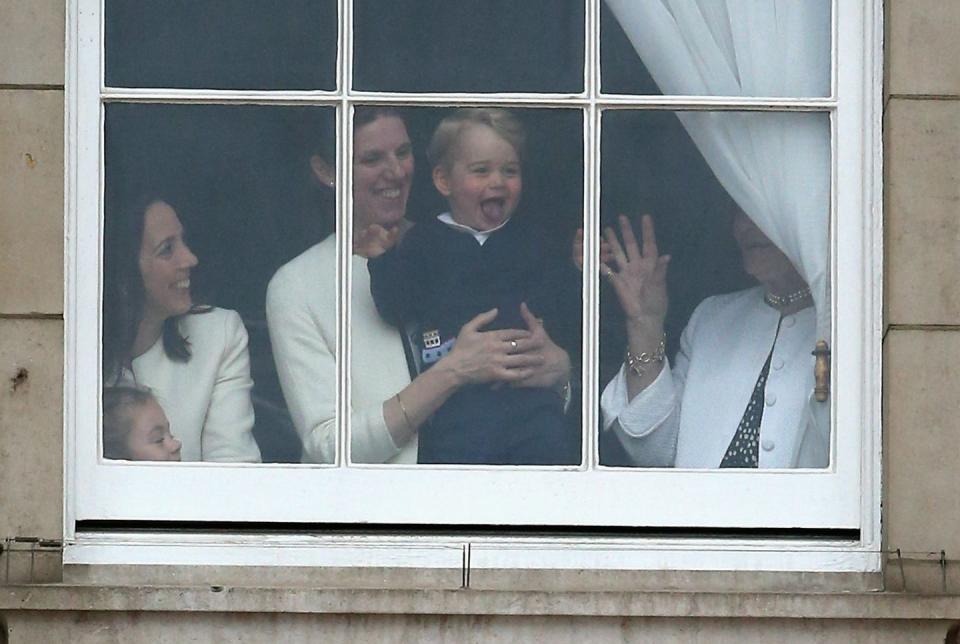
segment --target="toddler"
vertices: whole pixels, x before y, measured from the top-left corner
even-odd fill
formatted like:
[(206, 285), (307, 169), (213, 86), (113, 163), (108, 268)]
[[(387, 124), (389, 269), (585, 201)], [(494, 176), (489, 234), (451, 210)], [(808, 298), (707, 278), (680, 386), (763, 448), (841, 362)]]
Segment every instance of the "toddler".
[(150, 461), (180, 461), (181, 441), (172, 436), (167, 418), (163, 410), (148, 389), (132, 386), (104, 387), (103, 394), (103, 458)]
[[(519, 309), (523, 302), (543, 321), (554, 339), (562, 337), (564, 326), (575, 325), (579, 336), (580, 302), (580, 276), (562, 254), (553, 257), (545, 250), (544, 237), (528, 220), (515, 214), (521, 197), (525, 134), (518, 120), (505, 109), (459, 109), (440, 123), (427, 150), (435, 187), (448, 201), (449, 211), (413, 227), (398, 245), (368, 262), (373, 299), (383, 320), (404, 330), (414, 324), (420, 358), (426, 369), (449, 352), (462, 326), (480, 313), (496, 308), (499, 316), (487, 329), (527, 328)], [(439, 408), (419, 432), (418, 463), (556, 465), (580, 462), (580, 430), (564, 419), (564, 393), (552, 389), (503, 386), (499, 383), (464, 386)]]

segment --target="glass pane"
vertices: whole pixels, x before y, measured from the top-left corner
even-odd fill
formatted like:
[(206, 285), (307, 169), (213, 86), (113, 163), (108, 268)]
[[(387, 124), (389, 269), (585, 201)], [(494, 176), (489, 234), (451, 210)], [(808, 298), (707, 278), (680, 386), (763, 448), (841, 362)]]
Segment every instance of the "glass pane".
[(135, 0), (105, 0), (105, 31), (106, 85), (116, 87), (146, 87), (272, 90), (334, 90), (336, 85), (337, 35), (337, 3), (333, 0), (279, 0), (269, 3), (246, 0), (227, 2), (194, 2), (182, 0), (156, 0), (148, 3)]
[(575, 109), (411, 109), (396, 111), (359, 107), (354, 118), (354, 268), (352, 330), (352, 461), (361, 463), (560, 464), (579, 464), (581, 437), (579, 392), (582, 276), (570, 257), (575, 231), (582, 226), (583, 180), (583, 113)]
[(584, 3), (580, 0), (401, 0), (388, 3), (377, 0), (354, 0), (354, 88), (362, 90), (416, 92), (553, 92), (578, 93), (583, 91), (584, 65)]
[[(819, 403), (814, 395), (817, 339), (830, 340), (829, 293), (830, 125), (826, 113), (781, 113), (609, 111), (602, 116), (601, 225), (609, 244), (601, 272), (600, 368), (601, 462), (607, 465), (695, 468), (764, 468), (827, 467), (830, 449), (829, 401)], [(631, 248), (631, 233), (640, 240)]]
[[(169, 421), (170, 432), (182, 445), (178, 454), (181, 460), (299, 462), (302, 451), (295, 427), (311, 440), (335, 445), (333, 409), (335, 398), (335, 311), (314, 300), (336, 290), (334, 263), (314, 265), (310, 249), (334, 231), (335, 196), (330, 185), (335, 143), (335, 108), (306, 107), (110, 104), (106, 106), (103, 334), (104, 374), (104, 444), (106, 457), (155, 460), (175, 456), (177, 443), (162, 430), (146, 435), (157, 440), (149, 452), (132, 451), (128, 445), (137, 432)], [(310, 369), (313, 409), (298, 407), (285, 390), (287, 381), (306, 382), (299, 369)], [(329, 321), (325, 343), (301, 342), (302, 327)]]
[(776, 97), (818, 97), (830, 95), (831, 61), (831, 0), (772, 0), (761, 2), (698, 0), (605, 0), (601, 7), (601, 62), (602, 92), (618, 94), (644, 94)]

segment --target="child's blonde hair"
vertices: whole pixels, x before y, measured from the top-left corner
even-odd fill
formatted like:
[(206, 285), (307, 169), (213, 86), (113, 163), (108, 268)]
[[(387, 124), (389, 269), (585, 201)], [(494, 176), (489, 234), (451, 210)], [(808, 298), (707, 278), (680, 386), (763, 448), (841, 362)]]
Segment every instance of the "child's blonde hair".
[(525, 156), (526, 134), (522, 124), (511, 112), (504, 108), (459, 108), (441, 121), (433, 135), (427, 151), (428, 160), (433, 168), (440, 166), (447, 168), (451, 166), (456, 147), (464, 130), (470, 126), (482, 125), (490, 128), (513, 147), (522, 163)]
[(120, 385), (103, 388), (102, 410), (103, 457), (109, 459), (129, 459), (127, 438), (132, 428), (132, 416), (130, 412), (131, 408), (143, 405), (154, 399), (153, 395), (148, 388), (132, 385)]

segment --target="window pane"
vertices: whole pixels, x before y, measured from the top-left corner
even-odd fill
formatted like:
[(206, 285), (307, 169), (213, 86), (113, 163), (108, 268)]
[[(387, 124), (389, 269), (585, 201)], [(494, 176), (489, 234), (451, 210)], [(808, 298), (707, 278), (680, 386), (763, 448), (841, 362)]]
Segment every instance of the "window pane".
[(361, 90), (421, 92), (582, 92), (584, 77), (584, 3), (579, 0), (411, 0), (399, 0), (388, 3), (377, 0), (354, 0), (354, 87)]
[(581, 275), (571, 260), (571, 243), (582, 222), (583, 189), (582, 111), (562, 109), (408, 109), (398, 113), (361, 107), (355, 111), (353, 185), (355, 241), (352, 328), (352, 460), (359, 463), (576, 464), (580, 462), (581, 426), (577, 385), (581, 326)]
[[(136, 394), (110, 392), (111, 387), (131, 384), (148, 387), (169, 422), (172, 435), (183, 444), (179, 456), (186, 461), (300, 461), (300, 444), (292, 421), (307, 413), (297, 406), (287, 410), (280, 382), (301, 364), (297, 325), (309, 324), (313, 315), (335, 317), (335, 310), (317, 312), (311, 305), (311, 293), (336, 289), (333, 265), (312, 272), (280, 267), (310, 264), (304, 252), (334, 230), (335, 197), (328, 176), (313, 169), (326, 163), (331, 173), (335, 141), (334, 108), (237, 106), (109, 104), (106, 109), (103, 342), (106, 398), (117, 406), (104, 409), (105, 447), (113, 434), (117, 448), (108, 457), (158, 460), (158, 452), (131, 453), (124, 443), (142, 406)], [(331, 424), (336, 381), (311, 381), (315, 400), (327, 402)], [(324, 367), (332, 368), (336, 335), (327, 339)], [(166, 455), (173, 456), (175, 443), (168, 438)], [(279, 382), (275, 362), (284, 365)]]
[[(827, 467), (830, 452), (829, 403), (815, 401), (815, 343), (830, 339), (828, 247), (830, 163), (829, 115), (809, 113), (612, 111), (603, 115), (601, 188), (602, 229), (619, 230), (601, 279), (600, 380), (601, 386), (601, 462), (608, 465), (697, 468), (737, 467), (752, 468)], [(624, 226), (642, 240), (637, 250), (630, 250)], [(622, 242), (626, 255), (616, 259)]]
[(602, 90), (608, 93), (720, 96), (797, 97), (817, 97), (830, 95), (831, 25), (831, 0), (771, 0), (762, 2), (683, 0), (605, 0), (601, 7), (601, 56)]
[(336, 89), (337, 6), (334, 0), (280, 0), (270, 3), (243, 0), (230, 2), (193, 2), (181, 0), (158, 0), (151, 2), (132, 0), (105, 0), (106, 85), (117, 87), (150, 87), (272, 90)]

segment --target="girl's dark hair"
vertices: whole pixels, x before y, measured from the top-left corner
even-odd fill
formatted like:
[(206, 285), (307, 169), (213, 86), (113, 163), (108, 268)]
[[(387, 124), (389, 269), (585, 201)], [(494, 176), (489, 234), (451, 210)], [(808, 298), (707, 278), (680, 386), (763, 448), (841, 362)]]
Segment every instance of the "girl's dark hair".
[(146, 388), (125, 385), (121, 386), (104, 387), (102, 394), (102, 419), (103, 457), (109, 459), (128, 459), (129, 455), (126, 441), (131, 428), (132, 419), (129, 411), (131, 407), (143, 405), (153, 399), (152, 393)]
[[(179, 212), (169, 198), (150, 193), (127, 204), (113, 204), (109, 198), (106, 204), (104, 235), (103, 349), (103, 378), (119, 380), (122, 368), (129, 365), (134, 341), (143, 316), (145, 292), (139, 265), (139, 256), (144, 230), (146, 209), (158, 202), (166, 203)], [(181, 315), (164, 320), (162, 335), (164, 352), (174, 361), (187, 362), (191, 355), (189, 341), (180, 333), (179, 322)], [(189, 313), (206, 308), (195, 305)]]

